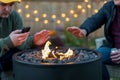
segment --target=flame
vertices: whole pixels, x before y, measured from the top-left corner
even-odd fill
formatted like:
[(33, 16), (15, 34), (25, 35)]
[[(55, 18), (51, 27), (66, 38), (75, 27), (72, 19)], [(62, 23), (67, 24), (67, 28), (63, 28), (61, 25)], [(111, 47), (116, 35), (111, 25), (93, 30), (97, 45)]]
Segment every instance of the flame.
[(49, 47), (51, 44), (51, 42), (49, 41), (47, 41), (43, 50), (42, 51), (42, 58), (45, 59), (48, 57), (51, 51)]
[(60, 59), (61, 60), (65, 58), (70, 58), (73, 54), (73, 50), (71, 50), (70, 47), (66, 53), (58, 53), (60, 56), (61, 54)]
[(69, 57), (73, 55), (73, 50), (70, 49), (70, 47), (66, 53), (65, 52), (65, 57)]
[[(42, 59), (46, 59), (49, 58), (50, 52), (52, 54), (53, 58), (59, 58), (59, 60), (62, 60), (66, 58), (70, 58), (73, 55), (73, 50), (71, 50), (70, 48), (67, 51), (66, 53), (62, 53), (62, 52), (56, 52), (56, 51), (53, 51), (53, 50), (51, 51), (49, 47), (51, 45), (51, 42), (49, 41), (46, 42), (44, 49), (42, 50)], [(56, 52), (56, 53), (58, 56), (55, 55), (55, 52)], [(56, 50), (58, 47), (56, 47)], [(58, 57), (58, 56), (60, 56)]]

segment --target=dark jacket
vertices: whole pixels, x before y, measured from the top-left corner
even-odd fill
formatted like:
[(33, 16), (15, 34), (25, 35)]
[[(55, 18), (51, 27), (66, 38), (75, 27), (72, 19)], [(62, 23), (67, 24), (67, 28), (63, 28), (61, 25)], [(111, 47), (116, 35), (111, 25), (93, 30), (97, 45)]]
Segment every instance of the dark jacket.
[(111, 36), (110, 35), (110, 28), (111, 24), (113, 21), (116, 11), (116, 7), (113, 1), (110, 1), (106, 3), (99, 11), (99, 12), (93, 15), (84, 22), (80, 27), (81, 29), (85, 29), (87, 31), (87, 35), (88, 35), (92, 32), (102, 27), (103, 24), (104, 26), (104, 33), (106, 40), (106, 41), (104, 45), (105, 46), (112, 47), (113, 45), (113, 41)]

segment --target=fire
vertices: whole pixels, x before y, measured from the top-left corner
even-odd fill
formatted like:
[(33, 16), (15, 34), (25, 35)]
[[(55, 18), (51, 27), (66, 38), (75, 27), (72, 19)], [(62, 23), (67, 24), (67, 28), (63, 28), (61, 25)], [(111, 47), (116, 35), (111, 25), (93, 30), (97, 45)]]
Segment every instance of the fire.
[[(61, 52), (57, 52), (53, 50), (50, 49), (49, 46), (52, 45), (50, 41), (47, 41), (43, 50), (42, 51), (42, 59), (46, 59), (49, 58), (49, 55), (52, 55), (54, 59), (55, 58), (59, 58), (59, 60), (64, 60), (62, 59), (69, 58), (67, 59), (71, 58), (72, 55), (73, 57), (73, 50), (70, 49), (70, 48), (66, 51), (68, 52), (63, 53)], [(58, 48), (57, 46), (56, 48)]]
[(51, 44), (51, 42), (49, 41), (47, 41), (43, 50), (42, 51), (42, 58), (44, 59), (48, 58), (49, 55), (51, 51), (49, 47)]
[(61, 60), (65, 58), (70, 58), (73, 54), (73, 50), (71, 50), (70, 47), (66, 53), (57, 53), (61, 55), (60, 57), (60, 61)]

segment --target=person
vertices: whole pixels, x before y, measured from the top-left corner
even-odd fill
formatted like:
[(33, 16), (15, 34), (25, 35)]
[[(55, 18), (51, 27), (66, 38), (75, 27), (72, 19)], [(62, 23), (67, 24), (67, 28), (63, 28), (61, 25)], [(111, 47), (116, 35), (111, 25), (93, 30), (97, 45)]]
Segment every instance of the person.
[[(13, 54), (19, 51), (33, 48), (42, 46), (50, 37), (49, 30), (44, 30), (46, 29), (39, 31), (41, 32), (36, 32), (33, 36), (29, 36), (30, 32), (21, 33), (21, 29), (23, 28), (23, 24), (22, 20), (20, 16), (14, 9), (14, 5), (20, 1), (18, 0), (0, 0), (0, 76), (1, 74), (1, 72), (4, 71), (11, 70), (12, 68), (12, 58)], [(0, 80), (1, 80), (1, 76), (0, 78)]]
[[(104, 43), (100, 48), (96, 49), (98, 51), (101, 53), (102, 57), (101, 57), (103, 65), (102, 63), (102, 80), (110, 80), (110, 77), (106, 67), (105, 64), (109, 64), (113, 65), (120, 64), (120, 0), (111, 0), (109, 1), (105, 4), (101, 8), (98, 12), (98, 13), (95, 14), (85, 20), (83, 24), (79, 27), (76, 26), (68, 27), (66, 30), (73, 34), (75, 36), (81, 38), (89, 35), (89, 34), (102, 27), (103, 24), (104, 26), (104, 31), (105, 39), (106, 39)], [(117, 50), (112, 53), (111, 50), (112, 49), (114, 48), (117, 48)]]

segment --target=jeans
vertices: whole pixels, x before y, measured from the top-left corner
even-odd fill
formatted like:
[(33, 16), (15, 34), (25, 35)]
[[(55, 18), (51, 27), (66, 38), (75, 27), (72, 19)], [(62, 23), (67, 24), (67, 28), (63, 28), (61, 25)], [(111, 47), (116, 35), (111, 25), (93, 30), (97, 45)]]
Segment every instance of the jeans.
[(105, 64), (112, 65), (116, 65), (116, 64), (112, 62), (110, 58), (111, 48), (107, 47), (101, 47), (96, 50), (101, 54), (102, 62), (102, 80), (110, 80), (110, 77), (107, 69), (105, 65)]
[(1, 80), (1, 75), (2, 71), (7, 71), (12, 70), (12, 58), (13, 54), (16, 54), (14, 53), (21, 51), (15, 48), (14, 48), (9, 51), (4, 55), (0, 58), (0, 80)]

